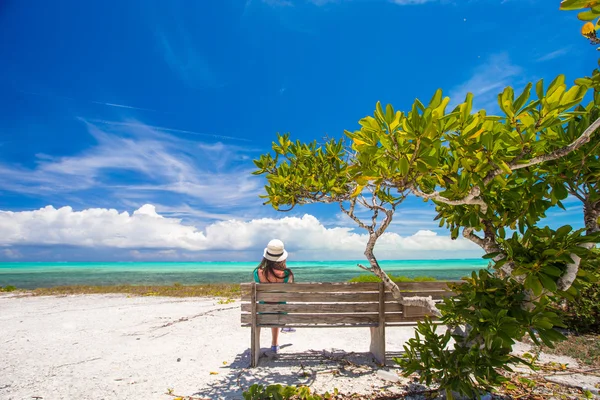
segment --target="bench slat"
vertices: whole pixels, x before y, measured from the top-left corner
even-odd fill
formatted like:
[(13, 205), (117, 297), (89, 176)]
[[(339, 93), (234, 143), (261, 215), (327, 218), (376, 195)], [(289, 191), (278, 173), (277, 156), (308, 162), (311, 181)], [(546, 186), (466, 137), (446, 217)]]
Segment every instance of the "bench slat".
[[(311, 313), (315, 314), (324, 313), (343, 313), (366, 312), (378, 312), (378, 307), (377, 303), (343, 303), (339, 304), (329, 303), (307, 303), (303, 304), (257, 304), (257, 312), (277, 312), (300, 313)], [(403, 312), (403, 306), (396, 302), (386, 303), (385, 309), (386, 313), (393, 312)], [(241, 312), (251, 312), (251, 303), (241, 303)], [(418, 308), (410, 306), (405, 308), (410, 309)]]
[[(257, 292), (264, 292), (275, 291), (280, 292), (354, 292), (369, 291), (378, 292), (378, 282), (359, 282), (357, 283), (276, 283), (261, 284), (257, 285)], [(425, 282), (399, 282), (397, 285), (401, 291), (445, 290), (448, 289), (447, 283), (464, 283), (461, 281), (435, 281), (431, 282), (427, 281)], [(243, 283), (240, 285), (242, 292), (249, 292), (251, 283)]]
[[(311, 303), (313, 304), (257, 304), (257, 312), (280, 312), (297, 313), (312, 314), (335, 313), (373, 313), (378, 312), (378, 305), (375, 303), (362, 303), (354, 304), (350, 303), (338, 304), (321, 303), (323, 304)], [(385, 313), (391, 313), (406, 312), (407, 316), (414, 316), (425, 315), (425, 309), (421, 307), (411, 306), (403, 306), (397, 303), (386, 303)], [(251, 312), (251, 303), (243, 303), (241, 306), (241, 312)]]
[[(378, 305), (369, 303), (355, 304), (348, 303), (346, 304), (262, 304), (257, 304), (257, 312), (282, 312), (302, 314), (315, 314), (338, 313), (342, 314), (357, 313), (373, 313), (378, 312)], [(430, 315), (425, 308), (413, 306), (403, 306), (397, 303), (386, 303), (385, 313), (405, 313), (406, 317), (421, 317), (426, 315)], [(251, 304), (242, 304), (241, 311), (247, 313), (251, 313)]]
[[(404, 297), (426, 297), (431, 296), (433, 300), (437, 300), (454, 295), (454, 292), (448, 291), (419, 291), (417, 292), (404, 292), (402, 293)], [(391, 292), (386, 292), (385, 297), (386, 302), (391, 302), (396, 301), (393, 296)]]
[(290, 284), (281, 283), (263, 284), (257, 286), (257, 292), (294, 292), (298, 293), (305, 292), (325, 292), (329, 293), (336, 292), (350, 292), (354, 293), (365, 292), (378, 292), (378, 283), (374, 282), (360, 282), (356, 283), (312, 283)]
[[(311, 303), (307, 304), (257, 304), (257, 312), (274, 312), (278, 311), (296, 313), (311, 313), (315, 314), (324, 313), (347, 313), (368, 312), (373, 313), (378, 312), (378, 307), (377, 303), (359, 303), (355, 304), (351, 303), (343, 303), (339, 304), (331, 303)], [(402, 306), (397, 303), (390, 303), (388, 308), (386, 304), (386, 310), (391, 312), (393, 311), (398, 312), (402, 312)], [(251, 312), (251, 303), (242, 303), (241, 308), (242, 312)]]
[(431, 315), (431, 314), (425, 307), (411, 306), (405, 306), (403, 312), (404, 310), (404, 316), (407, 318), (416, 318), (423, 317), (427, 315)]
[[(312, 325), (293, 323), (294, 324), (287, 323), (285, 324), (266, 324), (259, 327), (267, 329), (270, 327), (284, 327), (311, 328), (309, 329), (318, 328), (351, 328), (372, 327), (376, 327), (377, 325), (376, 323), (356, 324), (346, 324), (324, 325)], [(391, 325), (394, 326), (415, 326), (417, 323), (408, 323), (403, 325)], [(242, 324), (241, 327), (249, 327), (249, 324)]]
[[(378, 325), (375, 323), (361, 324), (348, 324), (326, 325), (314, 325), (295, 323), (286, 323), (284, 326), (283, 324), (277, 325), (278, 324), (268, 325), (266, 324), (261, 326), (262, 328), (275, 327), (281, 327), (285, 326), (287, 327), (308, 328), (312, 329), (319, 328), (350, 328), (371, 327), (375, 327)], [(408, 318), (401, 322), (385, 323), (386, 328), (403, 327), (415, 327), (419, 321), (424, 320), (421, 318)], [(444, 325), (440, 320), (434, 320), (431, 322), (435, 325)], [(241, 327), (249, 327), (251, 324), (242, 324)]]
[[(399, 322), (394, 322), (390, 323), (386, 322), (386, 328), (391, 327), (404, 327), (411, 326), (413, 327), (417, 325), (417, 322), (423, 321), (423, 318), (406, 318)], [(443, 323), (439, 320), (432, 319), (432, 323), (435, 325), (442, 325)]]
[(273, 324), (285, 324), (290, 323), (313, 324), (376, 324), (378, 323), (378, 314), (372, 313), (374, 314), (362, 314), (358, 315), (342, 314), (320, 314), (316, 315), (296, 314), (263, 314), (257, 316), (258, 325)]
[[(269, 301), (293, 301), (291, 295), (296, 294), (304, 295), (305, 300), (296, 300), (294, 301), (315, 302), (323, 301), (321, 302), (342, 302), (346, 300), (336, 300), (343, 297), (331, 297), (331, 300), (319, 300), (333, 295), (344, 295), (348, 296), (351, 295), (353, 299), (358, 295), (367, 295), (369, 299), (373, 298), (375, 300), (356, 300), (353, 302), (367, 301), (374, 302), (378, 301), (378, 293), (362, 293), (360, 294), (346, 293), (282, 293), (261, 292), (256, 294), (260, 300), (265, 300), (265, 296), (268, 295)], [(433, 300), (437, 300), (454, 295), (454, 292), (446, 291), (421, 291), (419, 292), (406, 292), (402, 295), (406, 297), (419, 296), (431, 296)], [(395, 302), (395, 300), (390, 292), (386, 292), (385, 299), (386, 302)], [(241, 299), (244, 303), (250, 301), (250, 293), (241, 295)]]
[(362, 302), (378, 302), (378, 293), (284, 293), (258, 292), (256, 298), (260, 301), (272, 301), (303, 302), (311, 303), (320, 302), (328, 303), (347, 302), (357, 303)]
[[(257, 315), (257, 322), (258, 326), (273, 325), (300, 326), (308, 326), (317, 325), (328, 326), (339, 324), (349, 324), (347, 325), (362, 324), (365, 326), (377, 326), (379, 316), (376, 312), (369, 314), (261, 314)], [(386, 321), (386, 326), (395, 324), (400, 325), (407, 322), (416, 322), (424, 319), (420, 316), (407, 316), (402, 313), (386, 313), (385, 319)], [(242, 325), (251, 324), (251, 314), (241, 314), (241, 321)]]

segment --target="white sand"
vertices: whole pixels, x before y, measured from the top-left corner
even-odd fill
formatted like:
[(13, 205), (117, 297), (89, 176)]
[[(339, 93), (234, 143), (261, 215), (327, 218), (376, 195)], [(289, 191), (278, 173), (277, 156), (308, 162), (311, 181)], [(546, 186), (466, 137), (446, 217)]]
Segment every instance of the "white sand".
[[(128, 297), (124, 295), (103, 295), (24, 297), (0, 295), (0, 399), (98, 399), (173, 399), (165, 393), (170, 387), (176, 395), (213, 399), (241, 399), (243, 390), (253, 383), (309, 385), (321, 393), (336, 388), (345, 393), (368, 393), (382, 389), (400, 392), (400, 387), (377, 377), (378, 367), (367, 352), (369, 345), (369, 330), (365, 328), (299, 329), (296, 333), (280, 334), (281, 354), (276, 357), (262, 357), (258, 368), (249, 369), (250, 329), (241, 327), (239, 302), (219, 305), (217, 299), (196, 298)], [(413, 328), (390, 328), (386, 330), (388, 356), (398, 355), (405, 340), (413, 336)], [(262, 331), (262, 348), (270, 347), (270, 330)], [(391, 362), (388, 370), (397, 371)]]
[[(36, 396), (46, 399), (150, 399), (173, 398), (164, 394), (170, 387), (179, 395), (213, 398), (243, 398), (240, 393), (253, 383), (309, 384), (321, 393), (336, 387), (345, 392), (369, 393), (375, 388), (390, 386), (374, 374), (379, 369), (368, 354), (369, 332), (368, 328), (300, 329), (295, 333), (280, 334), (281, 353), (277, 358), (262, 357), (258, 368), (249, 369), (250, 328), (240, 327), (240, 303), (218, 304), (217, 299), (195, 298), (128, 297), (123, 295), (101, 295), (30, 297), (17, 297), (2, 295), (0, 299), (0, 399), (30, 399)], [(412, 328), (391, 328), (386, 330), (390, 355), (402, 349), (403, 341), (412, 336)], [(261, 345), (266, 350), (270, 345), (270, 330), (263, 329)]]

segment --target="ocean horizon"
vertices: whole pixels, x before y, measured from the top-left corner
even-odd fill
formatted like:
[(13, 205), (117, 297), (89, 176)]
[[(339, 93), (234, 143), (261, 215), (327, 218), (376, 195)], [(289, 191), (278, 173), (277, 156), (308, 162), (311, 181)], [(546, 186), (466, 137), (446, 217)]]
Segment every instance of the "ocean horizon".
[[(170, 285), (177, 283), (186, 285), (216, 283), (237, 283), (252, 281), (252, 273), (258, 262), (221, 261), (217, 262), (145, 262), (125, 261), (123, 262), (8, 262), (0, 263), (0, 286), (14, 285), (18, 288), (30, 289), (68, 285)], [(475, 271), (487, 268), (488, 261), (480, 258), (470, 259), (413, 260), (390, 260), (378, 261), (387, 273), (409, 277), (427, 276), (442, 280), (457, 280)], [(357, 264), (366, 262), (359, 260), (350, 261), (290, 261), (287, 266), (294, 272), (296, 282), (344, 282), (354, 277), (371, 274), (359, 268)]]

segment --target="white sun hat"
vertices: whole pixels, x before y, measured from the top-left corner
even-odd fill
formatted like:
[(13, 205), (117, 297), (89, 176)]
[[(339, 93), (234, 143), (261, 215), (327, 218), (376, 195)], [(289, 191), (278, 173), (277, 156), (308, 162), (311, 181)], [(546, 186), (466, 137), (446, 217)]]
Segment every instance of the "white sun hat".
[(263, 255), (265, 259), (272, 261), (278, 262), (286, 260), (288, 255), (287, 251), (284, 249), (284, 245), (282, 241), (277, 239), (274, 239), (269, 242), (267, 246), (264, 250), (264, 254)]

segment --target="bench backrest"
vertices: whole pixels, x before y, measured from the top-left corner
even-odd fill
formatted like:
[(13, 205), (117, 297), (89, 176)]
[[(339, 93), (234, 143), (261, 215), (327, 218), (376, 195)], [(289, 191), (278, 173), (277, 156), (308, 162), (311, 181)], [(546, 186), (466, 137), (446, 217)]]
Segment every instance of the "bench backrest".
[[(302, 326), (319, 327), (342, 326), (379, 326), (382, 321), (386, 326), (401, 325), (411, 325), (428, 315), (426, 308), (404, 306), (395, 301), (391, 293), (385, 290), (383, 283), (299, 283), (287, 284), (279, 283), (267, 284), (245, 283), (241, 284), (242, 299), (241, 312), (241, 321), (243, 326), (268, 326)], [(452, 295), (447, 286), (448, 282), (407, 282), (397, 284), (404, 296), (431, 296), (435, 300), (439, 301), (444, 297)]]

